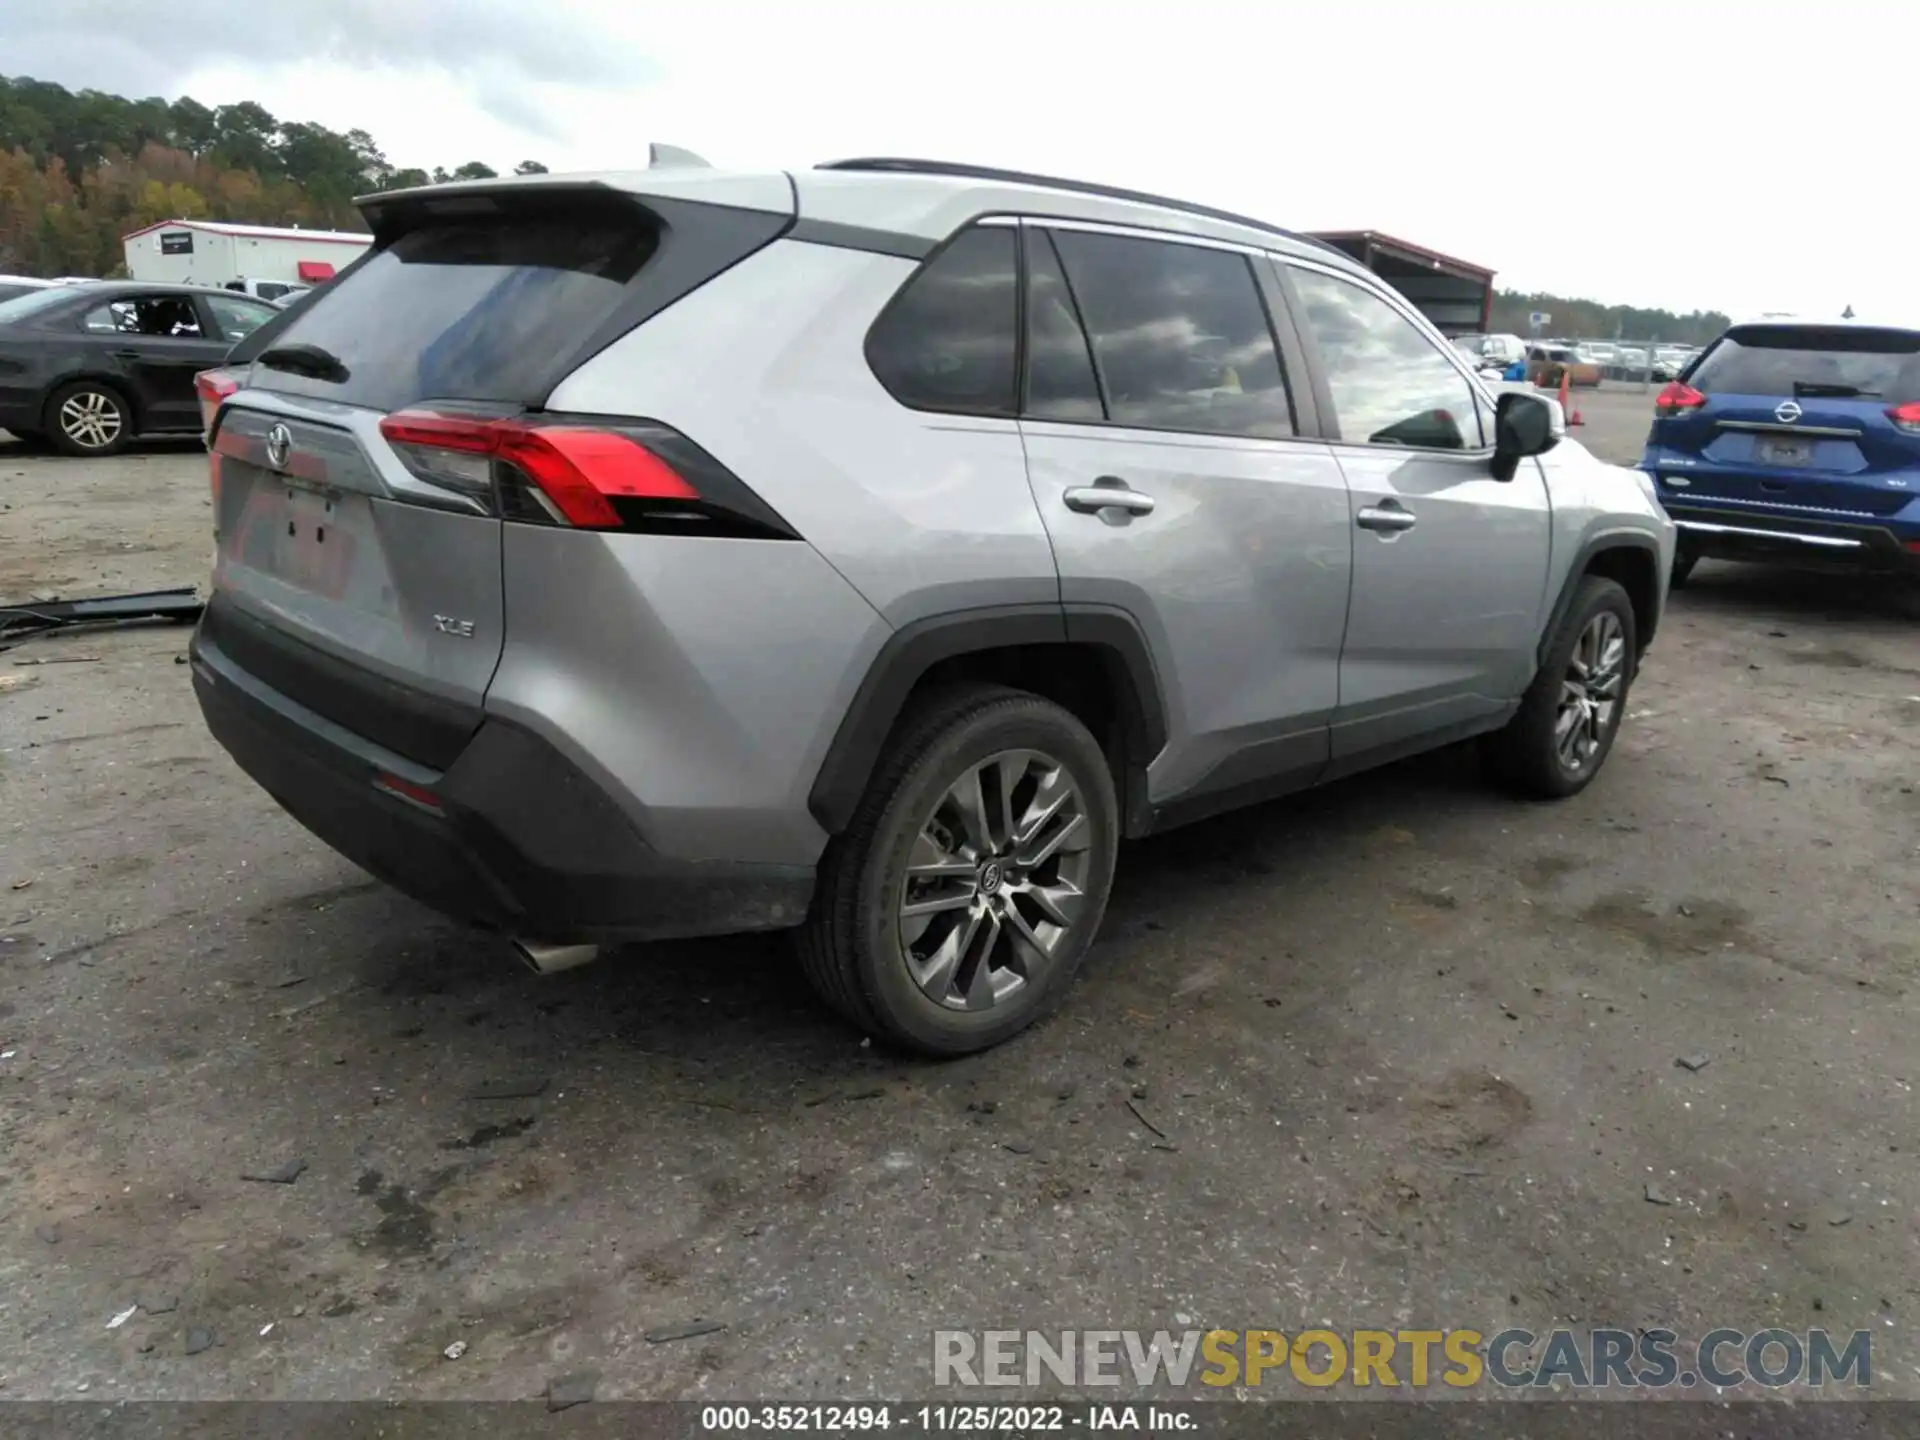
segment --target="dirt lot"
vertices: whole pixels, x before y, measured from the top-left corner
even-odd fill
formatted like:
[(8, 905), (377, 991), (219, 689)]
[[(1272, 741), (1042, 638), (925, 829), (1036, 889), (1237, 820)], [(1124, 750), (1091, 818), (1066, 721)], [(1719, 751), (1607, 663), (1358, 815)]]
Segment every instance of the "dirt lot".
[[(357, 873), (275, 810), (203, 733), (174, 629), (40, 639), (0, 657), (0, 1370), (7, 1396), (525, 1397), (559, 1371), (599, 1370), (602, 1397), (927, 1396), (934, 1326), (1429, 1326), (1870, 1327), (1878, 1392), (1920, 1397), (1920, 1176), (1916, 1176), (1920, 642), (1871, 591), (1815, 578), (1704, 565), (1659, 638), (1606, 775), (1563, 806), (1513, 804), (1482, 787), (1470, 757), (1450, 753), (1132, 847), (1104, 936), (1062, 1016), (993, 1055), (941, 1066), (904, 1062), (870, 1048), (814, 1007), (775, 940), (661, 946), (546, 980)], [(204, 457), (185, 447), (90, 465), (33, 457), (0, 440), (0, 596), (203, 582), (209, 545)], [(1644, 396), (1581, 396), (1585, 441), (1618, 459), (1636, 454)], [(700, 1319), (726, 1329), (674, 1342), (659, 1335)], [(242, 1179), (301, 1160), (294, 1184)]]

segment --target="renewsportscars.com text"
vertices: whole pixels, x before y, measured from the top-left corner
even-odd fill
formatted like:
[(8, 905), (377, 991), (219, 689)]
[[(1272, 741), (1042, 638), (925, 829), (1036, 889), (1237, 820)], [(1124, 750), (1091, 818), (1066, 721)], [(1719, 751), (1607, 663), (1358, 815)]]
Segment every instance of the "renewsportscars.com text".
[(1469, 1388), (1489, 1383), (1506, 1388), (1733, 1389), (1744, 1385), (1869, 1388), (1872, 1384), (1871, 1333), (1857, 1330), (1837, 1339), (1826, 1331), (1715, 1329), (1690, 1345), (1671, 1330), (1557, 1329), (1540, 1334), (1513, 1327), (1490, 1334), (1463, 1328), (1446, 1330), (1193, 1330), (935, 1331), (933, 1337), (933, 1380), (940, 1387), (1094, 1386), (1253, 1387), (1291, 1385), (1320, 1389), (1343, 1385), (1361, 1389)]

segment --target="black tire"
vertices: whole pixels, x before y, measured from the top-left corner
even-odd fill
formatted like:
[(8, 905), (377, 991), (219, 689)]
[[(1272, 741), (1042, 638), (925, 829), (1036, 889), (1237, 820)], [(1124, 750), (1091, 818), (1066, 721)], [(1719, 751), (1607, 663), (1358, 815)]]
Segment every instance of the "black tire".
[(1697, 552), (1683, 546), (1676, 550), (1670, 574), (1670, 589), (1680, 589), (1686, 585), (1700, 557)]
[[(1627, 593), (1616, 581), (1588, 574), (1579, 581), (1573, 600), (1554, 636), (1547, 655), (1511, 722), (1487, 741), (1486, 752), (1495, 772), (1513, 789), (1532, 798), (1568, 798), (1587, 787), (1605, 762), (1626, 712), (1629, 693), (1637, 671), (1638, 645), (1634, 613)], [(1598, 728), (1597, 745), (1573, 764), (1562, 754), (1557, 727), (1562, 715), (1563, 686), (1570, 680), (1576, 647), (1603, 615), (1612, 615), (1624, 647), (1619, 662), (1619, 679), (1610, 714)]]
[[(125, 449), (134, 437), (134, 413), (125, 395), (110, 383), (88, 379), (70, 382), (57, 388), (49, 398), (44, 413), (46, 437), (58, 453), (75, 458), (96, 458), (114, 455)], [(99, 420), (97, 426), (80, 422), (68, 409), (77, 404)], [(99, 443), (90, 443), (88, 435), (103, 435)]]
[[(858, 1028), (894, 1044), (935, 1057), (968, 1054), (999, 1044), (1048, 1014), (1063, 998), (1101, 920), (1111, 888), (1119, 826), (1113, 779), (1099, 745), (1081, 722), (1061, 707), (1027, 692), (976, 684), (945, 692), (914, 708), (897, 727), (849, 824), (828, 848), (808, 922), (797, 937), (803, 971), (823, 999)], [(910, 967), (899, 907), (908, 898), (908, 861), (924, 832), (938, 825), (944, 798), (960, 777), (1007, 751), (1038, 751), (1071, 781), (1087, 826), (1086, 849), (1061, 858), (1081, 867), (1081, 907), (1043, 963), (1024, 950), (1019, 956), (1032, 972), (1012, 993), (981, 1009), (952, 1009), (922, 989)], [(991, 895), (984, 868), (977, 878), (929, 882), (971, 889), (976, 898)], [(994, 901), (1003, 909), (1017, 904), (1011, 858), (1007, 886)], [(965, 971), (970, 951), (954, 969)]]

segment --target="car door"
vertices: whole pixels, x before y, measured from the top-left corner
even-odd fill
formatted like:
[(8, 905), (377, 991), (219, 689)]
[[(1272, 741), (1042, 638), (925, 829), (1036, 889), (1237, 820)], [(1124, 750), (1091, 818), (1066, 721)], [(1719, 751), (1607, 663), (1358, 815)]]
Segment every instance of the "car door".
[(1328, 446), (1313, 437), (1313, 402), (1298, 379), (1303, 363), (1289, 323), (1273, 328), (1278, 289), (1263, 257), (1236, 248), (1081, 223), (1025, 223), (1027, 360), (1021, 424), (1033, 492), (1053, 545), (1071, 634), (1076, 610), (1118, 609), (1142, 628), (1154, 657), (1168, 709), (1168, 742), (1149, 770), (1149, 800), (1159, 810), (1178, 800), (1195, 813), (1312, 781), (1326, 765), (1353, 546), (1344, 480)]
[(210, 294), (198, 297), (201, 306), (211, 324), (210, 334), (217, 339), (223, 348), (221, 358), (244, 338), (281, 313), (276, 305), (238, 295)]
[(1335, 771), (1354, 768), (1470, 732), (1504, 716), (1530, 679), (1544, 608), (1549, 556), (1550, 505), (1539, 464), (1526, 460), (1509, 482), (1492, 475), (1492, 410), (1484, 394), (1405, 304), (1372, 283), (1306, 262), (1289, 262), (1283, 269), (1303, 341), (1316, 363), (1328, 432), (1349, 490), (1354, 543), (1352, 596), (1339, 668), (1339, 705), (1331, 735)]
[(143, 432), (197, 430), (201, 424), (193, 376), (219, 363), (228, 346), (213, 335), (209, 318), (200, 311), (191, 295), (133, 293), (115, 297), (86, 312), (82, 326), (115, 370), (131, 384), (139, 412), (139, 427)]

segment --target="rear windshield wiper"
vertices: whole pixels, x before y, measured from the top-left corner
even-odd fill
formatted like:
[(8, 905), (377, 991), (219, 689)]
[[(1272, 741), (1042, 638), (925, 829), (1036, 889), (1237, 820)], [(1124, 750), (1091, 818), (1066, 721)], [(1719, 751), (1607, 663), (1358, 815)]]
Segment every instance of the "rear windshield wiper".
[(1842, 383), (1795, 381), (1793, 385), (1793, 394), (1798, 397), (1852, 398), (1878, 398), (1880, 392)]
[(256, 363), (314, 379), (336, 383), (346, 383), (351, 372), (338, 357), (316, 345), (295, 343), (270, 347), (256, 357)]

